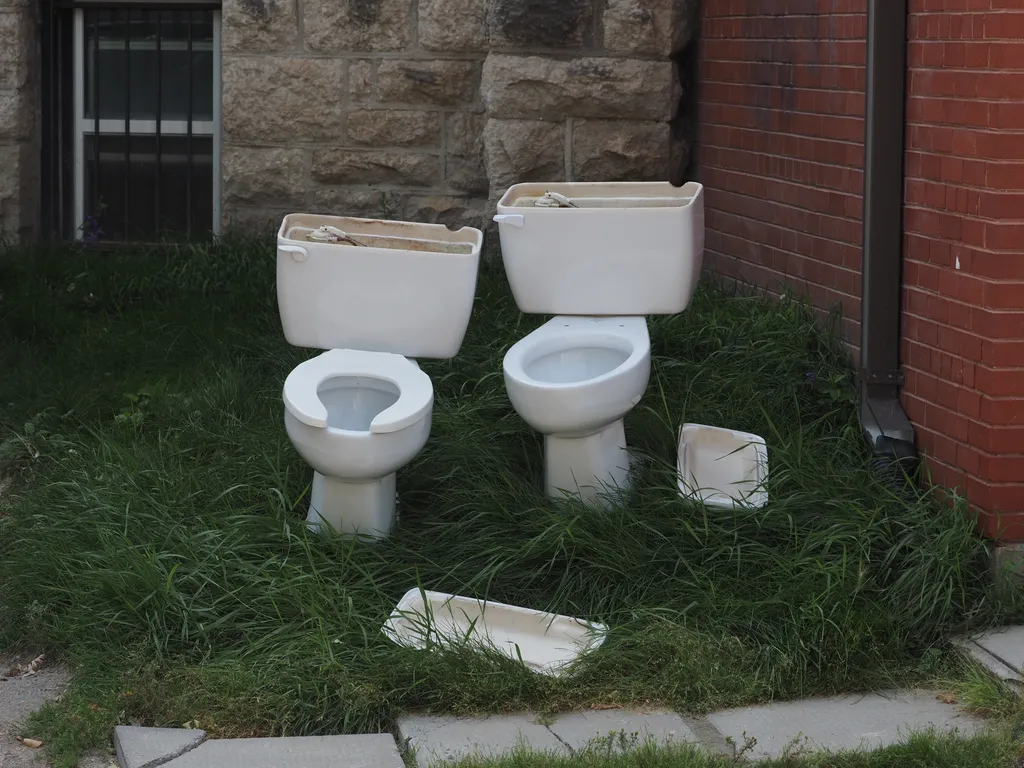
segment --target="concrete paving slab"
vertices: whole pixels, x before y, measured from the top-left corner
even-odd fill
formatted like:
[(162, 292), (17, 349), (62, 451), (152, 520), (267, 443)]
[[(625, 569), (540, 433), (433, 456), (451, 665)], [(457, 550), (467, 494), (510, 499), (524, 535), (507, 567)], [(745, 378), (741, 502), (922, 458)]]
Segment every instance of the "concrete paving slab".
[(1021, 680), (1021, 675), (973, 641), (965, 638), (952, 639), (952, 644), (958, 648), (971, 659), (978, 663), (999, 679), (1008, 682), (1017, 682)]
[(405, 768), (392, 734), (355, 735), (209, 740), (171, 761), (163, 764), (166, 768)]
[(455, 760), (473, 755), (492, 756), (504, 754), (522, 745), (532, 750), (568, 754), (568, 750), (547, 727), (539, 723), (533, 713), (501, 716), (459, 718), (450, 716), (411, 715), (400, 718), (398, 722), (399, 744), (405, 749), (414, 750), (417, 765), (424, 768), (446, 760)]
[(158, 728), (153, 727), (117, 726), (114, 733), (115, 748), (121, 768), (153, 768), (180, 756), (197, 747), (207, 739), (205, 731), (196, 729)]
[(617, 740), (619, 733), (624, 733), (628, 742), (634, 734), (637, 742), (652, 741), (662, 744), (700, 743), (700, 740), (681, 716), (671, 711), (640, 712), (623, 709), (608, 710), (591, 710), (560, 715), (548, 727), (561, 741), (574, 750), (582, 749), (596, 740), (612, 737)]
[(852, 695), (804, 700), (728, 710), (709, 715), (708, 719), (722, 734), (735, 740), (738, 747), (743, 745), (746, 737), (757, 738), (757, 744), (747, 757), (758, 759), (778, 758), (797, 743), (802, 748), (820, 750), (872, 749), (902, 741), (911, 732), (933, 727), (943, 731), (957, 730), (969, 735), (984, 728), (984, 720), (961, 712), (956, 706), (941, 702), (932, 691), (898, 691), (881, 694)]
[(974, 637), (973, 641), (988, 652), (1016, 671), (1018, 675), (1024, 674), (1024, 625), (993, 630)]

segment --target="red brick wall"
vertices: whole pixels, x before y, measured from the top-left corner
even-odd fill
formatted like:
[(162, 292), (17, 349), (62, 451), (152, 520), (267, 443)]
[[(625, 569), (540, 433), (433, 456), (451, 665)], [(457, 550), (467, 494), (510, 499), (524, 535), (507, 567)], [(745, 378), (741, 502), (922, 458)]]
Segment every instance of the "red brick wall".
[(905, 202), (904, 303), (902, 361), (907, 377), (903, 404), (917, 428), (919, 447), (930, 455), (934, 482), (947, 487), (959, 487), (982, 511), (981, 528), (990, 536), (1024, 541), (1024, 4), (1019, 0), (911, 0)]
[(786, 283), (809, 295), (819, 308), (842, 307), (844, 336), (856, 348), (860, 341), (860, 236), (862, 213), (866, 0), (703, 0), (699, 43), (697, 160), (698, 176), (706, 188), (706, 263), (720, 274), (778, 290)]
[[(907, 377), (903, 403), (918, 432), (918, 446), (928, 458), (935, 483), (960, 489), (979, 510), (982, 531), (997, 538), (1024, 540), (1024, 2), (1020, 0), (910, 0), (903, 342), (902, 361)], [(707, 221), (706, 264), (721, 274), (778, 290), (783, 283), (807, 293), (820, 309), (842, 305), (844, 334), (856, 356), (859, 336), (866, 16), (867, 0), (703, 0), (698, 63), (697, 174), (706, 187)]]

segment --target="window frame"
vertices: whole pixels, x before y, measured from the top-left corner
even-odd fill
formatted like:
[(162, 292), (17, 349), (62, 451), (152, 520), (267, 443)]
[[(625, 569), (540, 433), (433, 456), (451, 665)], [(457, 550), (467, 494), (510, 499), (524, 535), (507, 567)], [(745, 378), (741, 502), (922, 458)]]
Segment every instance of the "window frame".
[[(222, 144), (222, 20), (220, 4), (193, 0), (163, 0), (159, 2), (111, 0), (89, 1), (68, 3), (71, 15), (71, 113), (50, 116), (54, 122), (66, 121), (70, 128), (52, 124), (50, 131), (59, 133), (67, 129), (70, 133), (72, 162), (66, 171), (71, 188), (72, 239), (79, 242), (85, 238), (86, 159), (85, 154), (85, 137), (95, 135), (98, 122), (99, 134), (120, 133), (133, 137), (158, 136), (189, 136), (188, 120), (160, 120), (158, 134), (155, 120), (132, 119), (130, 114), (123, 120), (85, 117), (86, 86), (86, 47), (85, 10), (200, 10), (212, 12), (212, 112), (210, 121), (192, 120), (191, 135), (211, 139), (212, 185), (212, 233), (215, 238), (222, 234), (222, 177), (221, 166)], [(110, 241), (114, 244), (133, 241), (129, 238), (125, 241)], [(59, 51), (53, 51), (50, 56), (60, 56)]]

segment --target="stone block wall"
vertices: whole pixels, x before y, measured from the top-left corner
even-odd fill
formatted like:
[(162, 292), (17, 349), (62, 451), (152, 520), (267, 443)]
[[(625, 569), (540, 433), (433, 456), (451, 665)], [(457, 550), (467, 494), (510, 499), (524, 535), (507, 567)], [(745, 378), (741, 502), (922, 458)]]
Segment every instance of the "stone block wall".
[(6, 240), (14, 241), (31, 236), (38, 214), (39, 147), (34, 138), (38, 108), (38, 76), (36, 34), (36, 10), (30, 0), (0, 0), (0, 245)]
[(489, 209), (508, 185), (523, 181), (671, 179), (685, 162), (687, 150), (671, 129), (681, 94), (675, 58), (690, 43), (696, 0), (262, 0), (223, 0), (223, 186), (225, 226), (263, 226), (296, 209), (354, 215), (389, 216), (461, 226), (486, 224)]

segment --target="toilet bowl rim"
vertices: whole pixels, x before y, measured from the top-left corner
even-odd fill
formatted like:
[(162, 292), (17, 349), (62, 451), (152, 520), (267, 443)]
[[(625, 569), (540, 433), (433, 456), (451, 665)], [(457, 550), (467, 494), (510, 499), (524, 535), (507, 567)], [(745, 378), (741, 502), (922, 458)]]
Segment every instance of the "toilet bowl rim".
[[(398, 354), (345, 349), (336, 349), (327, 351), (296, 366), (289, 374), (283, 386), (282, 396), (287, 412), (300, 422), (311, 427), (325, 429), (340, 436), (353, 436), (399, 432), (432, 414), (433, 390), (431, 379), (414, 362)], [(327, 426), (327, 408), (319, 398), (319, 386), (332, 379), (344, 377), (368, 378), (391, 384), (399, 391), (395, 402), (374, 416), (368, 430), (350, 430)]]
[[(538, 338), (525, 337), (511, 347), (503, 359), (503, 369), (506, 379), (511, 379), (517, 383), (535, 390), (550, 391), (563, 391), (596, 386), (619, 377), (635, 369), (650, 359), (650, 339), (645, 333), (639, 340), (635, 334), (618, 334), (602, 330), (575, 328), (570, 332), (558, 335), (551, 333)], [(537, 355), (572, 349), (580, 346), (596, 346), (623, 351), (627, 346), (630, 351), (625, 360), (610, 371), (591, 378), (565, 383), (540, 381), (526, 373), (525, 366), (529, 353), (541, 350)]]

